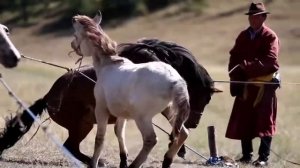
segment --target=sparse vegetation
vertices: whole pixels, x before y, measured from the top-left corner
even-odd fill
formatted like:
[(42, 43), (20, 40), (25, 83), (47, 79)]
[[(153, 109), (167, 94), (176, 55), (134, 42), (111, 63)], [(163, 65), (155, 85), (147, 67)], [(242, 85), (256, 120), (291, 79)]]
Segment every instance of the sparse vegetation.
[[(228, 52), (231, 48), (238, 33), (248, 25), (247, 18), (244, 14), (248, 7), (248, 2), (237, 0), (209, 0), (201, 15), (196, 15), (192, 12), (178, 12), (181, 8), (176, 5), (172, 5), (162, 10), (158, 10), (144, 17), (140, 16), (122, 23), (118, 22), (114, 28), (105, 27), (107, 33), (118, 42), (132, 42), (142, 37), (156, 37), (164, 40), (173, 41), (186, 47), (191, 50), (201, 64), (205, 67), (215, 80), (228, 80), (227, 69)], [(299, 16), (300, 1), (294, 0), (274, 0), (268, 3), (267, 8), (271, 13), (267, 22), (279, 35), (281, 42), (280, 60), (281, 66), (281, 74), (283, 82), (282, 88), (278, 90), (278, 102), (277, 131), (271, 149), (282, 157), (300, 163), (300, 149), (298, 132), (300, 131), (300, 106), (299, 99), (300, 85), (287, 85), (286, 82), (299, 82), (300, 46), (300, 33)], [(45, 34), (37, 34), (43, 26), (47, 25), (53, 21), (51, 17), (45, 17), (45, 20), (36, 22), (36, 24), (29, 27), (17, 27), (11, 26), (13, 30), (10, 36), (15, 44), (24, 55), (60, 64), (69, 67), (77, 67), (74, 63), (78, 57), (72, 54), (69, 58), (67, 53), (71, 50), (70, 43), (72, 36), (71, 28), (64, 31), (59, 30)], [(209, 157), (209, 152), (207, 138), (207, 126), (214, 125), (216, 129), (218, 154), (236, 158), (240, 155), (240, 141), (228, 140), (224, 136), (232, 105), (233, 98), (229, 94), (228, 85), (221, 82), (215, 84), (225, 92), (213, 96), (211, 101), (204, 113), (197, 129), (191, 131), (187, 144), (206, 157)], [(36, 125), (22, 140), (3, 154), (0, 163), (0, 167), (71, 167), (70, 163), (40, 129), (36, 136), (27, 144), (29, 140), (36, 130)], [(12, 70), (5, 69), (0, 65), (0, 71), (7, 82), (21, 99), (30, 104), (45, 94), (56, 79), (63, 74), (65, 70), (26, 60), (22, 60), (19, 67)], [(157, 129), (155, 130), (159, 139), (157, 145), (151, 153), (145, 166), (149, 168), (160, 167), (163, 155), (167, 148), (168, 138), (164, 133)], [(113, 131), (113, 126), (109, 126), (103, 157), (115, 167), (119, 164), (118, 144)], [(4, 124), (4, 118), (16, 112), (18, 106), (8, 95), (6, 90), (0, 84), (0, 129)], [(131, 160), (135, 157), (142, 142), (141, 137), (132, 121), (127, 128), (126, 138)], [(193, 168), (204, 167), (199, 164), (206, 161), (188, 150), (187, 162), (177, 158), (175, 168), (189, 167)], [(50, 129), (62, 143), (67, 137), (66, 130), (52, 122), (46, 122)], [(80, 144), (84, 152), (91, 155), (95, 136), (95, 130)], [(279, 168), (286, 167), (290, 168), (297, 167), (284, 161), (271, 152), (271, 168)], [(154, 122), (169, 131), (170, 128), (163, 117), (157, 116)], [(61, 16), (59, 12), (53, 12), (57, 4), (50, 4), (48, 14)], [(254, 148), (256, 157), (259, 140), (257, 139)], [(83, 64), (88, 64), (91, 60), (85, 60)], [(70, 22), (70, 18), (66, 18), (65, 22)], [(44, 115), (42, 121), (49, 116)], [(8, 13), (2, 13), (3, 17)]]
[[(44, 0), (40, 1), (36, 0), (4, 0), (0, 2), (0, 16), (3, 15), (1, 20), (7, 21), (11, 24), (28, 25), (38, 22), (46, 16), (49, 17), (48, 14), (59, 10), (59, 11), (63, 10), (63, 13), (60, 13), (59, 17), (64, 18), (69, 17), (73, 15), (78, 13), (90, 15), (95, 13), (99, 8), (104, 14), (105, 12), (104, 18), (106, 21), (118, 19), (127, 19), (131, 17), (150, 13), (157, 10), (162, 9), (174, 4), (181, 2), (180, 0), (65, 0), (61, 1), (57, 0)], [(188, 0), (184, 1), (186, 10), (199, 11), (203, 9), (203, 5), (205, 0)], [(18, 14), (13, 16), (8, 17), (6, 13), (11, 14)], [(36, 22), (36, 18), (39, 18)]]

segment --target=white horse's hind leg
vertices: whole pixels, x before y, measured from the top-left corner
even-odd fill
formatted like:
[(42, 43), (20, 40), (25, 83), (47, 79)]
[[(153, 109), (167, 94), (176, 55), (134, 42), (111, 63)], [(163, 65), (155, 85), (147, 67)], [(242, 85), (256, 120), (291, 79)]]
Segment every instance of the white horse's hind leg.
[[(95, 140), (94, 155), (93, 153), (92, 166), (93, 168), (97, 168), (98, 167), (98, 163), (103, 146), (104, 140), (105, 135), (108, 121), (109, 115), (108, 111), (107, 110), (104, 106), (100, 105), (100, 103), (96, 103), (95, 111), (95, 115), (97, 123), (97, 132)], [(104, 163), (100, 163), (99, 166), (103, 166), (105, 165)]]
[(127, 168), (127, 161), (128, 151), (125, 142), (125, 131), (126, 123), (126, 119), (122, 118), (118, 118), (116, 123), (114, 127), (114, 130), (116, 135), (118, 139), (120, 152), (120, 168)]
[(139, 120), (135, 120), (136, 124), (142, 135), (143, 141), (143, 145), (142, 149), (139, 153), (138, 155), (129, 167), (130, 168), (139, 168), (142, 164), (147, 158), (149, 154), (157, 142), (157, 138), (152, 125), (152, 119), (148, 118), (146, 118)]

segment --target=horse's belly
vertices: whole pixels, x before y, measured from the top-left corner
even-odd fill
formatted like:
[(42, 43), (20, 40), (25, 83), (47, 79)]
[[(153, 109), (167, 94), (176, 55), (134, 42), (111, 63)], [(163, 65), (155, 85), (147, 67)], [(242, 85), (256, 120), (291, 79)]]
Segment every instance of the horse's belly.
[(108, 107), (110, 114), (116, 117), (120, 117), (129, 119), (134, 117), (132, 115), (132, 110), (129, 109), (124, 107), (125, 106), (119, 103), (110, 103), (112, 104), (108, 104)]
[(108, 107), (110, 114), (116, 117), (120, 117), (128, 119), (133, 119), (142, 117), (149, 117), (151, 118), (157, 114), (161, 112), (170, 104), (170, 100), (156, 99), (148, 99), (148, 101), (145, 101), (145, 99), (140, 98), (138, 99), (131, 99), (123, 100), (122, 102), (118, 103), (112, 103), (108, 104)]

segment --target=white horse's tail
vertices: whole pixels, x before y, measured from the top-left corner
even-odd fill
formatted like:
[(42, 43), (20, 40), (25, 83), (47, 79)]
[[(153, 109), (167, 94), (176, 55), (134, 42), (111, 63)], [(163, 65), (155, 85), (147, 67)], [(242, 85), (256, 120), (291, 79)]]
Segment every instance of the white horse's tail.
[(181, 130), (184, 123), (188, 118), (190, 111), (189, 96), (187, 88), (187, 86), (184, 80), (181, 81), (177, 82), (173, 85), (172, 92), (173, 101), (172, 105), (172, 109), (174, 112), (175, 121), (173, 125), (173, 132), (176, 138), (177, 136)]

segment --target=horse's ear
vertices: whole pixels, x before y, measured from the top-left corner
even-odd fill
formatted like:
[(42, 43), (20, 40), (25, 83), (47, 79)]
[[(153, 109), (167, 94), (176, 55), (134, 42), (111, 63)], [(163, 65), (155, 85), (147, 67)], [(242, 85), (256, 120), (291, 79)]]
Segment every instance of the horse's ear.
[(102, 19), (102, 14), (100, 10), (98, 10), (98, 11), (94, 18), (93, 19), (97, 24), (98, 25), (101, 23)]
[(223, 92), (223, 90), (213, 87), (211, 89), (213, 93), (218, 93)]

